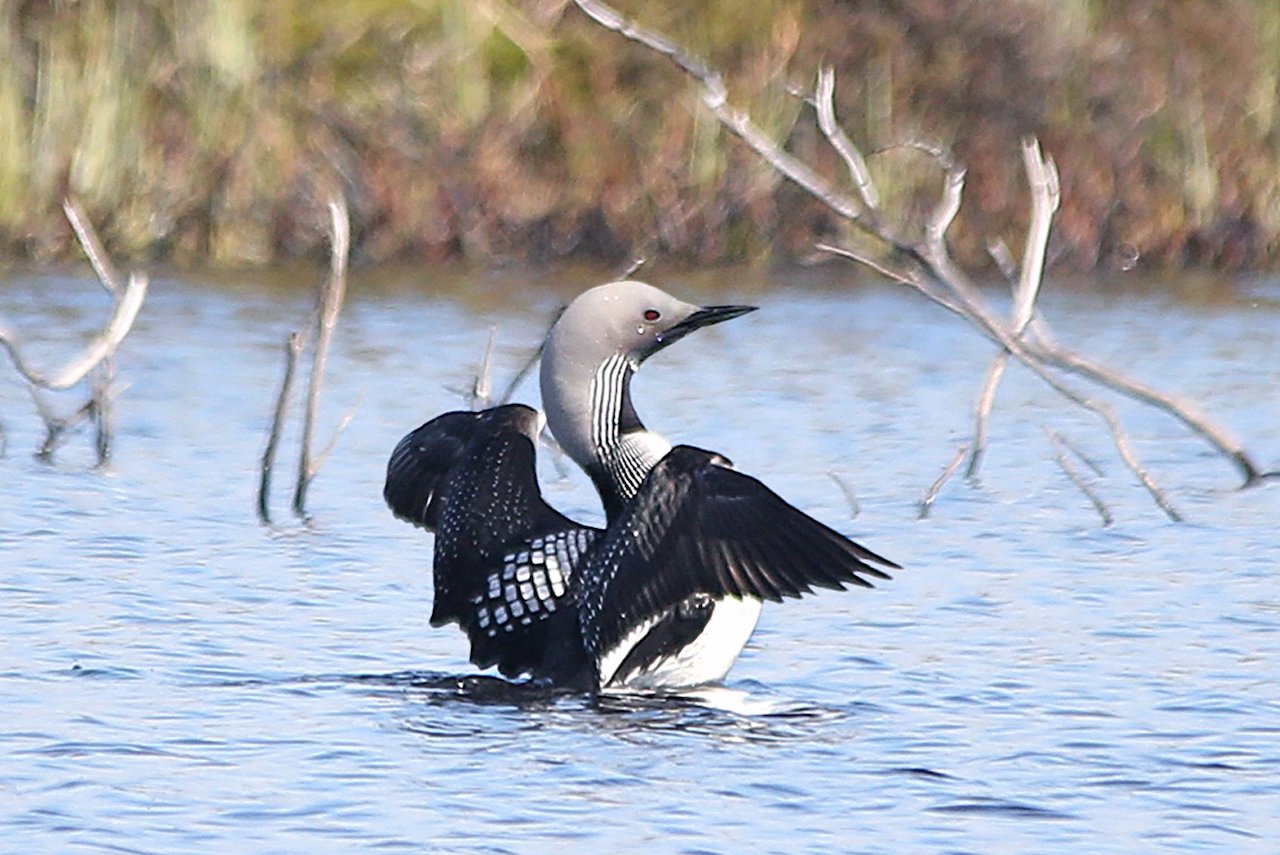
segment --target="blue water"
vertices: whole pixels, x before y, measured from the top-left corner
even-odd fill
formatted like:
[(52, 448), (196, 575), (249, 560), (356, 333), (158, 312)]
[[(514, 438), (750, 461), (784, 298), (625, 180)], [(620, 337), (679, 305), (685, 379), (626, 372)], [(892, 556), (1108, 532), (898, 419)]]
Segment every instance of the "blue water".
[[(706, 298), (758, 303), (762, 311), (689, 338), (645, 366), (634, 391), (641, 417), (671, 438), (720, 450), (793, 502), (907, 567), (874, 591), (831, 592), (766, 610), (759, 630), (725, 685), (694, 698), (606, 702), (519, 697), (473, 679), (460, 632), (430, 629), (429, 536), (391, 518), (379, 497), (386, 456), (400, 436), (434, 414), (461, 406), (492, 326), (498, 327), (495, 386), (506, 384), (572, 287), (505, 296), (518, 274), (437, 285), (356, 280), (335, 341), (324, 393), (319, 443), (355, 408), (310, 492), (307, 526), (287, 513), (298, 420), (285, 438), (270, 529), (253, 518), (258, 461), (282, 366), (281, 341), (309, 309), (306, 291), (159, 279), (119, 359), (118, 438), (109, 470), (93, 471), (89, 437), (72, 437), (51, 467), (31, 459), (41, 427), (7, 363), (0, 365), (0, 418), (6, 435), (0, 506), (0, 850), (8, 852), (609, 852), (995, 852), (1280, 851), (1280, 483), (1237, 492), (1234, 471), (1170, 418), (1119, 402), (1138, 452), (1189, 522), (1170, 523), (1118, 462), (1102, 429), (1015, 367), (1002, 388), (981, 483), (949, 482), (926, 521), (916, 503), (970, 431), (970, 407), (992, 349), (958, 321), (899, 289), (814, 287), (761, 290), (747, 277)], [(1059, 339), (1198, 403), (1272, 468), (1280, 467), (1280, 286), (1263, 280), (1231, 299), (1177, 300), (1160, 290), (1118, 294), (1050, 289), (1043, 307)], [(30, 276), (0, 283), (0, 317), (22, 330), (34, 362), (58, 364), (103, 317), (103, 294), (84, 279)], [(1045, 428), (1057, 430), (1105, 467), (1093, 480), (1117, 521), (1109, 528), (1054, 463)], [(573, 516), (599, 519), (589, 482), (542, 454), (548, 498)], [(531, 380), (516, 398), (537, 403)], [(676, 278), (658, 283), (698, 297)]]

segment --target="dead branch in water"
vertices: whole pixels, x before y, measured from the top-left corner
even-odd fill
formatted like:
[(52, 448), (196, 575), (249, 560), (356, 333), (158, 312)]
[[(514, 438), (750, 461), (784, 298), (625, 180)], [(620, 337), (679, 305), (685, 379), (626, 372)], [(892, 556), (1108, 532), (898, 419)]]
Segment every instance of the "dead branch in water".
[(261, 462), (257, 509), (260, 522), (266, 524), (270, 523), (269, 499), (271, 479), (277, 452), (286, 417), (298, 360), (304, 345), (301, 333), (293, 332), (287, 336), (284, 349), (285, 355), (285, 368), (273, 415), (272, 425)]
[(926, 519), (929, 515), (932, 507), (943, 487), (959, 467), (965, 456), (970, 450), (969, 445), (966, 443), (957, 450), (942, 472), (929, 487), (918, 503), (919, 510), (918, 519)]
[(261, 523), (270, 524), (269, 493), (272, 473), (284, 424), (287, 416), (297, 364), (309, 343), (314, 345), (304, 407), (298, 469), (292, 504), (295, 515), (306, 518), (305, 504), (308, 488), (351, 417), (351, 413), (344, 415), (329, 442), (319, 454), (313, 453), (317, 411), (332, 338), (345, 297), (350, 240), (350, 221), (345, 198), (338, 192), (328, 203), (331, 234), (331, 252), (329, 276), (318, 292), (313, 318), (314, 337), (298, 331), (290, 332), (285, 343), (285, 367), (266, 446), (262, 457), (257, 502), (257, 513)]
[[(63, 436), (86, 421), (92, 421), (97, 465), (104, 465), (110, 458), (114, 433), (112, 402), (114, 394), (114, 355), (131, 330), (147, 294), (148, 280), (144, 273), (130, 273), (126, 283), (121, 286), (119, 274), (111, 263), (88, 218), (75, 200), (68, 198), (63, 204), (64, 212), (102, 287), (112, 300), (112, 312), (103, 328), (92, 338), (83, 351), (58, 370), (43, 371), (33, 366), (25, 356), (17, 332), (0, 320), (0, 342), (18, 373), (26, 383), (34, 405), (45, 426), (46, 436), (36, 455), (40, 460), (50, 461)], [(88, 399), (68, 415), (60, 417), (43, 393), (69, 391), (91, 375)]]
[[(1114, 408), (1073, 387), (1062, 375), (1067, 374), (1158, 409), (1179, 420), (1234, 465), (1246, 486), (1277, 473), (1263, 473), (1241, 444), (1185, 401), (1150, 387), (1047, 340), (1047, 325), (1037, 316), (1036, 301), (1042, 284), (1048, 238), (1061, 195), (1053, 159), (1044, 157), (1035, 138), (1022, 140), (1022, 153), (1033, 205), (1020, 269), (1014, 272), (1012, 257), (1000, 242), (993, 244), (993, 254), (1013, 283), (1014, 307), (1010, 320), (1002, 323), (950, 256), (945, 235), (959, 210), (965, 186), (965, 170), (944, 147), (912, 140), (872, 154), (907, 148), (925, 153), (942, 172), (942, 188), (931, 212), (916, 226), (917, 238), (890, 226), (865, 157), (836, 120), (834, 105), (835, 77), (828, 67), (819, 71), (812, 96), (800, 95), (816, 111), (819, 130), (847, 170), (854, 192), (847, 192), (774, 142), (742, 111), (729, 106), (727, 89), (721, 74), (665, 36), (643, 28), (599, 0), (574, 0), (576, 6), (596, 23), (666, 57), (701, 87), (701, 100), (722, 126), (756, 152), (770, 167), (793, 182), (859, 233), (880, 251), (821, 243), (817, 248), (864, 264), (895, 282), (905, 284), (960, 317), (999, 346), (975, 403), (975, 440), (966, 446), (969, 477), (976, 478), (987, 446), (987, 429), (999, 383), (1011, 358), (1019, 362), (1067, 401), (1093, 414), (1105, 425), (1117, 454), (1171, 520), (1182, 519), (1169, 498), (1142, 465)], [(927, 514), (939, 490), (964, 457), (961, 453), (934, 484), (921, 502), (922, 515)]]
[(1109, 508), (1092, 486), (1072, 463), (1066, 453), (1068, 449), (1078, 456), (1098, 474), (1101, 474), (1094, 463), (1085, 458), (1059, 434), (1055, 431), (1047, 430), (1047, 434), (1054, 449), (1055, 461), (1071, 481), (1090, 501), (1101, 518), (1104, 527), (1110, 527), (1114, 521), (1114, 517)]

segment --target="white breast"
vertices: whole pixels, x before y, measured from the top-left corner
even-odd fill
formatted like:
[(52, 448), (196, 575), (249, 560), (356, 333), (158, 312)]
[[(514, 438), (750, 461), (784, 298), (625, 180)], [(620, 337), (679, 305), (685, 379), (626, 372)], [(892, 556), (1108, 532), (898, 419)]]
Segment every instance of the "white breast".
[(614, 648), (600, 659), (600, 685), (608, 692), (682, 689), (718, 681), (724, 678), (738, 657), (757, 624), (763, 604), (759, 599), (728, 597), (716, 601), (712, 615), (702, 633), (675, 655), (658, 661), (645, 670), (631, 674), (619, 685), (611, 685), (613, 676), (632, 648), (641, 641), (656, 621), (647, 622), (631, 632)]

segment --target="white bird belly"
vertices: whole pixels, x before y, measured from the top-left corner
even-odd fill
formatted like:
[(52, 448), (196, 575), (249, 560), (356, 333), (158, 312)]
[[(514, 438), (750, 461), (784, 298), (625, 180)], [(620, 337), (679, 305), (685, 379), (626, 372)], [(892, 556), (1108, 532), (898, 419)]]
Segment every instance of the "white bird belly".
[(753, 597), (738, 598), (731, 596), (716, 601), (711, 616), (702, 632), (675, 654), (658, 660), (648, 667), (628, 675), (619, 684), (613, 684), (612, 679), (629, 652), (643, 639), (656, 621), (647, 622), (631, 632), (612, 650), (602, 657), (599, 665), (600, 681), (604, 691), (619, 692), (682, 689), (722, 680), (731, 668), (754, 630), (763, 607), (762, 601)]

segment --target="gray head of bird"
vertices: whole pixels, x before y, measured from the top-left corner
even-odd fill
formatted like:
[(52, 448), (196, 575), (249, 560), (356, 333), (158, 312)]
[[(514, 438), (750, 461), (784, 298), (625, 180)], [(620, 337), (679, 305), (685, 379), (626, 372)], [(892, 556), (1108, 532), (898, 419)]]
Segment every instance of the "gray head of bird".
[(700, 306), (684, 302), (659, 289), (639, 281), (627, 280), (604, 284), (585, 291), (570, 303), (548, 334), (542, 358), (541, 377), (542, 399), (551, 431), (575, 460), (582, 462), (590, 457), (590, 428), (602, 418), (601, 406), (622, 406), (626, 380), (646, 359), (697, 329), (735, 318), (755, 310), (754, 306), (728, 305)]
[(553, 370), (562, 362), (570, 361), (589, 365), (593, 368), (615, 356), (625, 357), (634, 368), (650, 356), (697, 329), (731, 319), (753, 311), (756, 307), (732, 305), (702, 307), (682, 301), (659, 289), (640, 281), (626, 280), (601, 285), (585, 291), (569, 304), (549, 333), (544, 358)]

